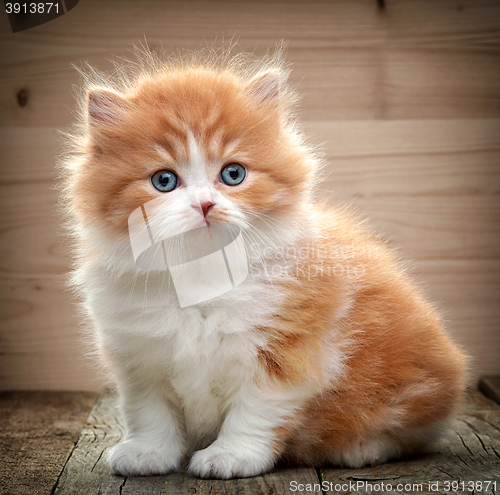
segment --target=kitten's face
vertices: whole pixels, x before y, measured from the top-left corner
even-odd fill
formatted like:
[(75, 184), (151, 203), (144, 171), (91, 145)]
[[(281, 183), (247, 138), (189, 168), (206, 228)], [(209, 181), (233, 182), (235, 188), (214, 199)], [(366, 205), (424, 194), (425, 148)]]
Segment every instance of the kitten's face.
[(273, 230), (298, 214), (307, 198), (312, 182), (314, 162), (286, 122), (286, 110), (280, 99), (279, 74), (272, 72), (265, 73), (248, 82), (243, 82), (231, 73), (216, 73), (206, 69), (191, 69), (181, 72), (157, 74), (146, 78), (126, 95), (100, 89), (90, 90), (88, 108), (88, 154), (70, 183), (74, 207), (84, 223), (97, 223), (115, 238), (128, 235), (128, 218), (134, 210), (155, 199), (155, 213), (162, 216), (166, 234), (197, 228), (208, 223), (233, 223), (245, 231), (259, 224), (269, 226)]

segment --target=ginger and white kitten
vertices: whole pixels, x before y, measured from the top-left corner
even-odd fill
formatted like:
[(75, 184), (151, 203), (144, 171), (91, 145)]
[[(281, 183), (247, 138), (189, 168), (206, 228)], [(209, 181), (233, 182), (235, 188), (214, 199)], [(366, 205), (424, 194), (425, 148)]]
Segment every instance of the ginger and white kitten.
[[(321, 160), (306, 143), (291, 110), (295, 97), (286, 84), (287, 71), (277, 58), (246, 64), (242, 57), (231, 60), (195, 57), (190, 60), (147, 63), (136, 74), (113, 83), (92, 71), (84, 94), (81, 124), (64, 163), (64, 195), (76, 246), (77, 265), (72, 279), (82, 296), (100, 354), (115, 379), (127, 428), (127, 437), (108, 452), (110, 467), (121, 475), (155, 475), (181, 469), (185, 464), (195, 476), (223, 478), (255, 476), (270, 470), (279, 458), (310, 464), (329, 464), (353, 467), (377, 464), (418, 449), (436, 437), (460, 401), (464, 389), (466, 360), (443, 330), (438, 315), (403, 271), (386, 245), (359, 225), (345, 210), (332, 208), (313, 197)], [(238, 226), (246, 245), (249, 274), (241, 284), (220, 296), (181, 308), (168, 270), (142, 271), (135, 264), (129, 236), (129, 215), (152, 200), (161, 205), (163, 228), (172, 232), (226, 223)]]

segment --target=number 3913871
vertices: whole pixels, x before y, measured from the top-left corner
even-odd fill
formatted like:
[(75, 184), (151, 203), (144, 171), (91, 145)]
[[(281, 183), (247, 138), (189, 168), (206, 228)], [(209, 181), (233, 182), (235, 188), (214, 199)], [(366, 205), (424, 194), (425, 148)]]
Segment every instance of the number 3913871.
[(492, 491), (495, 492), (497, 487), (497, 481), (484, 481), (461, 481), (463, 482), (455, 481), (444, 481), (443, 483), (445, 492), (456, 492), (463, 491), (476, 492), (489, 491), (490, 487), (494, 490)]
[(5, 3), (7, 14), (18, 14), (22, 13), (29, 14), (27, 13), (36, 14), (34, 13), (43, 14), (53, 12), (59, 13), (59, 3), (31, 3), (26, 2), (22, 3)]

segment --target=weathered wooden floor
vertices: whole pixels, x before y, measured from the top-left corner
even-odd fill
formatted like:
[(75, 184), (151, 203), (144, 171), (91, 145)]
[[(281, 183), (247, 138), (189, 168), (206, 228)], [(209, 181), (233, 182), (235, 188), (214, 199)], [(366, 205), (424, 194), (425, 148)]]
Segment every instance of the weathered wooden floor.
[(465, 493), (500, 493), (500, 406), (491, 401), (479, 392), (474, 392), (462, 412), (454, 422), (447, 437), (428, 454), (375, 467), (355, 470), (349, 469), (280, 468), (271, 473), (253, 478), (229, 480), (201, 480), (182, 473), (153, 477), (121, 477), (112, 474), (104, 460), (104, 452), (121, 439), (124, 433), (123, 423), (115, 410), (115, 398), (109, 393), (105, 393), (98, 399), (82, 432), (80, 438), (63, 470), (53, 493), (60, 495), (84, 494), (93, 495), (171, 494), (175, 495), (242, 494), (275, 495), (295, 493), (310, 494), (339, 493), (345, 494), (392, 493), (396, 494)]
[(68, 458), (78, 441), (82, 429), (97, 398), (97, 394), (93, 392), (14, 391), (1, 391), (0, 396), (0, 495), (47, 495), (55, 485)]

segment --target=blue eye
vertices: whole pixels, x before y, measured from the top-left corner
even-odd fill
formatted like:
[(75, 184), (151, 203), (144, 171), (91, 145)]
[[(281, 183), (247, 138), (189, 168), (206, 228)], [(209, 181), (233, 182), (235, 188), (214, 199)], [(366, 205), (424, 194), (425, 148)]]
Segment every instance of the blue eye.
[(160, 170), (155, 173), (151, 178), (152, 185), (160, 192), (169, 192), (173, 190), (177, 187), (178, 183), (178, 179), (175, 173), (171, 171), (165, 170)]
[(245, 168), (241, 165), (236, 163), (232, 163), (227, 165), (222, 169), (221, 174), (221, 179), (225, 184), (230, 186), (234, 186), (238, 185), (242, 183), (246, 176), (246, 172)]

